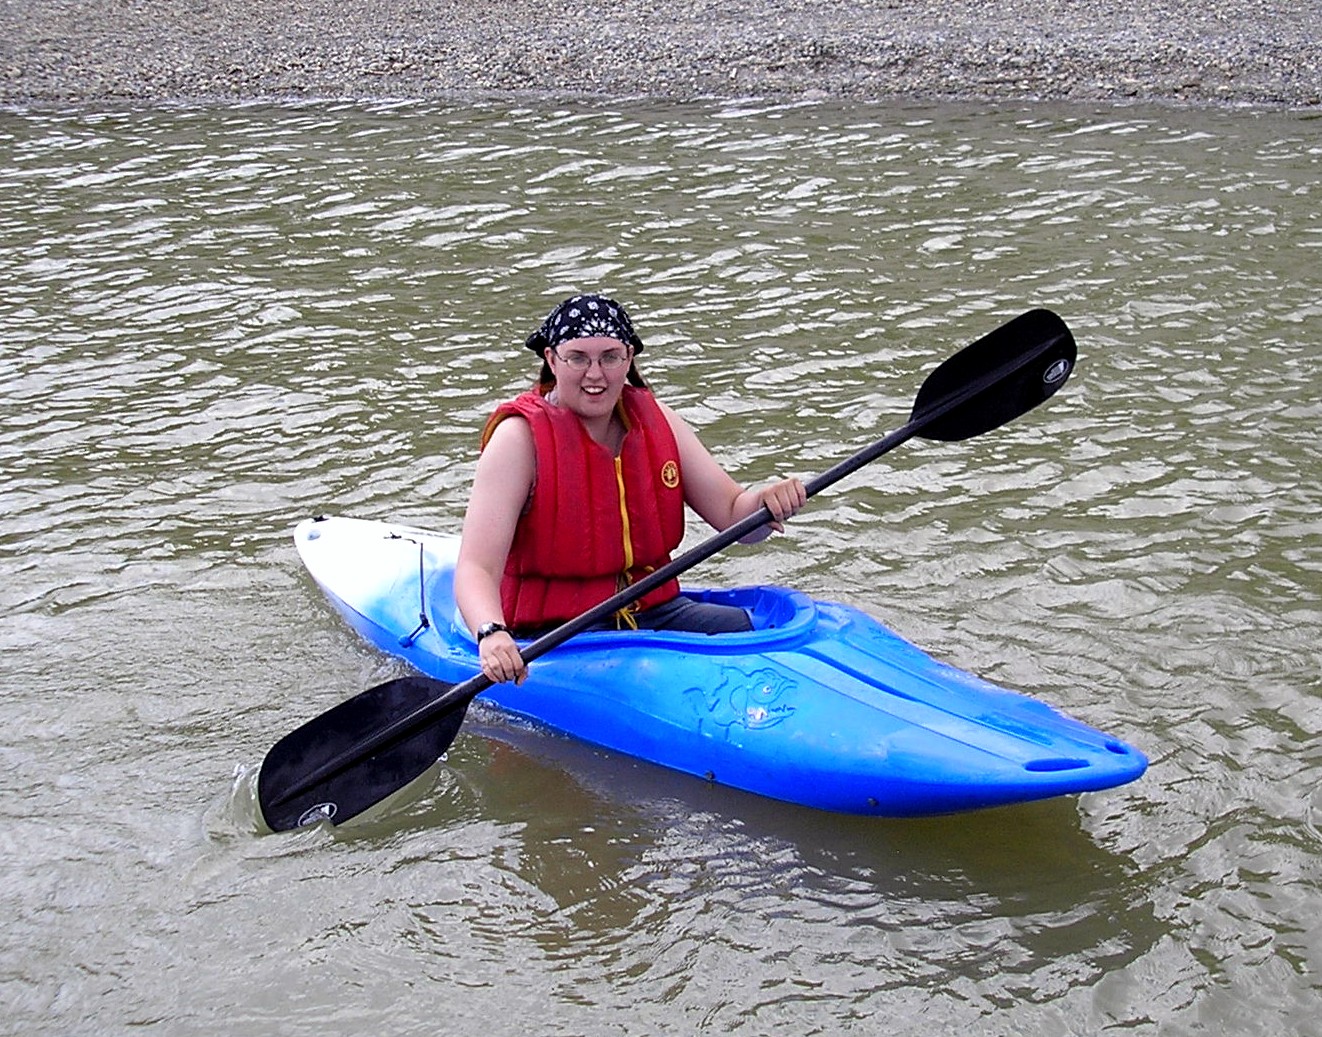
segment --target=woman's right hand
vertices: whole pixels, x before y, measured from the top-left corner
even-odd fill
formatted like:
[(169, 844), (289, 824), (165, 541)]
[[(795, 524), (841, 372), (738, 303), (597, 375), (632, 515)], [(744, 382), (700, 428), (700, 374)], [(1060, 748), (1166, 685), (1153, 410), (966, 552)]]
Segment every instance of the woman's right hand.
[(497, 631), (483, 638), (479, 643), (479, 657), (483, 674), (494, 683), (513, 681), (516, 685), (520, 685), (527, 679), (528, 671), (513, 637), (507, 631)]

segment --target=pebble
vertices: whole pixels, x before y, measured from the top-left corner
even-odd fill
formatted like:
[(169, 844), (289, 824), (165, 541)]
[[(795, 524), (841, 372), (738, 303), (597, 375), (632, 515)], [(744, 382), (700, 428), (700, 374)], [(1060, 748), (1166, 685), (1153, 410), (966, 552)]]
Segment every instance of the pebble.
[(1309, 109), (1322, 106), (1322, 0), (1113, 0), (687, 0), (357, 0), (39, 0), (0, 0), (0, 104), (275, 100), (293, 98), (455, 98), (495, 96), (689, 99), (751, 96), (776, 99), (1144, 102)]

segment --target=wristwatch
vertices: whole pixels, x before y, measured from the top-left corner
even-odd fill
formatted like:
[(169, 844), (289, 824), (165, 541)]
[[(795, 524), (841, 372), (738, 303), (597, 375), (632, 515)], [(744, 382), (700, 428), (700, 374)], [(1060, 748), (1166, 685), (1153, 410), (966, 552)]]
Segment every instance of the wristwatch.
[(509, 632), (508, 628), (505, 624), (498, 622), (488, 622), (481, 625), (476, 632), (476, 639), (479, 644), (485, 638), (497, 632)]

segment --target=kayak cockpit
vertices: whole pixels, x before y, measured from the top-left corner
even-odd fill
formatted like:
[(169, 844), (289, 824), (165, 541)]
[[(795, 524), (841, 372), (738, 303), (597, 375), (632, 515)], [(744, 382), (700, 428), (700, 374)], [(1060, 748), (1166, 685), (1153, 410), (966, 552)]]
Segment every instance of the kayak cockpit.
[[(818, 619), (816, 603), (802, 592), (775, 586), (758, 585), (726, 589), (683, 588), (683, 593), (696, 600), (740, 607), (748, 613), (753, 624), (751, 632), (708, 634), (683, 631), (633, 629), (593, 631), (583, 632), (558, 650), (598, 650), (611, 643), (690, 650), (699, 645), (704, 652), (739, 651), (762, 651), (800, 641), (812, 634)], [(455, 625), (470, 641), (474, 640), (455, 610)]]

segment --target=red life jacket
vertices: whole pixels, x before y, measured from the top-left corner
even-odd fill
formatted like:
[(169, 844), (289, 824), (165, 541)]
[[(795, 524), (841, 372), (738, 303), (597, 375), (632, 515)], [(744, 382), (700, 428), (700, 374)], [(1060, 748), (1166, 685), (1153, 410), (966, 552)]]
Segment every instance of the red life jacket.
[[(518, 632), (561, 623), (586, 611), (668, 561), (684, 534), (684, 502), (677, 442), (666, 418), (648, 390), (625, 385), (617, 408), (628, 429), (618, 458), (592, 439), (580, 419), (567, 409), (549, 403), (535, 390), (497, 407), (483, 433), (484, 446), (498, 422), (516, 414), (529, 421), (537, 458), (533, 491), (516, 528), (500, 588), (505, 621)], [(630, 611), (650, 608), (675, 598), (679, 591), (678, 580), (671, 580), (644, 596)]]

